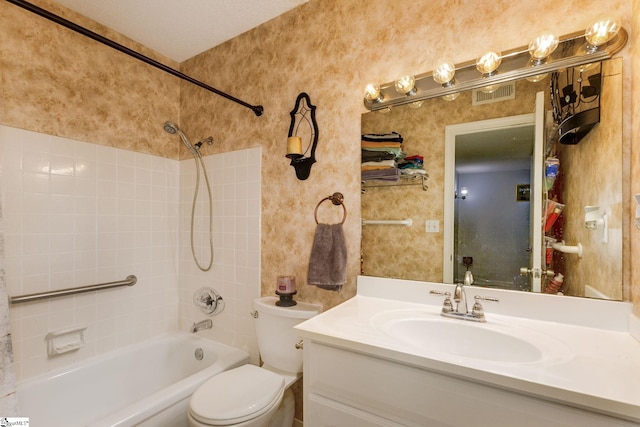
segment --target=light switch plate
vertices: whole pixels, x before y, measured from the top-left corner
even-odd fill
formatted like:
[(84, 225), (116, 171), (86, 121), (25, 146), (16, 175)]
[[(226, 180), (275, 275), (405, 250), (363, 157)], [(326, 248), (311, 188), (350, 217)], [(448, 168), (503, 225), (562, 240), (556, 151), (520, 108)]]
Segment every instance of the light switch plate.
[(430, 233), (438, 233), (439, 231), (439, 221), (437, 220), (426, 220), (425, 223), (425, 232)]

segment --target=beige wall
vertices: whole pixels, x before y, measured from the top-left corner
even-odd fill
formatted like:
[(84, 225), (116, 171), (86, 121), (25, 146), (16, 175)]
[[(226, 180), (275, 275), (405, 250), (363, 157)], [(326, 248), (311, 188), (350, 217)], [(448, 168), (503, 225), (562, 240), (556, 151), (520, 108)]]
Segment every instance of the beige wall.
[[(348, 284), (339, 295), (305, 286), (299, 286), (299, 298), (333, 305), (355, 294), (355, 279), (360, 267), (359, 238), (360, 186), (358, 180), (360, 125), (363, 86), (370, 80), (389, 82), (405, 71), (418, 72), (429, 71), (440, 57), (449, 56), (453, 62), (462, 62), (473, 58), (490, 46), (503, 50), (527, 44), (532, 36), (546, 28), (552, 28), (560, 34), (577, 31), (603, 12), (615, 10), (620, 17), (631, 16), (631, 4), (624, 0), (609, 0), (606, 5), (594, 2), (539, 2), (477, 1), (471, 9), (460, 3), (440, 1), (352, 0), (312, 0), (306, 4), (249, 32), (183, 63), (183, 71), (205, 81), (211, 81), (246, 101), (264, 104), (265, 116), (257, 117), (249, 110), (203, 93), (200, 89), (183, 86), (181, 112), (184, 125), (197, 134), (214, 132), (221, 143), (216, 149), (227, 150), (259, 145), (263, 146), (262, 288), (264, 295), (273, 293), (277, 274), (294, 274), (303, 283), (314, 230), (313, 210), (319, 200), (335, 191), (342, 191), (350, 214), (345, 225), (349, 253)], [(317, 153), (318, 160), (307, 181), (298, 181), (284, 156), (290, 112), (298, 92), (308, 92), (317, 109), (320, 136)], [(629, 135), (631, 114), (625, 112), (626, 139)], [(625, 74), (630, 72), (630, 60), (625, 60)], [(442, 185), (431, 177), (430, 186)], [(630, 76), (626, 74), (625, 87), (630, 86)], [(627, 17), (623, 26), (629, 28)], [(631, 55), (628, 47), (623, 53)]]
[[(560, 35), (580, 29), (605, 9), (621, 16), (632, 37), (625, 51), (624, 87), (631, 90), (631, 54), (638, 49), (633, 34), (638, 25), (638, 13), (632, 14), (630, 1), (610, 0), (605, 6), (598, 2), (477, 2), (471, 10), (457, 3), (383, 0), (315, 0), (182, 64), (183, 72), (250, 102), (265, 106), (265, 114), (258, 118), (251, 111), (163, 73), (4, 2), (0, 6), (1, 88), (0, 119), (2, 124), (175, 158), (180, 145), (163, 132), (159, 125), (166, 119), (178, 121), (186, 131), (198, 135), (212, 134), (220, 142), (209, 151), (227, 151), (256, 146), (263, 146), (262, 257), (262, 293), (272, 294), (277, 274), (296, 274), (300, 283), (299, 298), (334, 305), (355, 294), (355, 279), (359, 270), (360, 227), (359, 223), (360, 189), (358, 173), (362, 88), (368, 80), (391, 81), (403, 71), (421, 72), (431, 69), (438, 59), (448, 55), (455, 63), (471, 59), (488, 46), (504, 49), (526, 44), (530, 37), (544, 28), (554, 28)], [(314, 228), (313, 211), (319, 200), (335, 191), (343, 192), (349, 213), (345, 226), (349, 254), (348, 283), (340, 294), (303, 286)], [(307, 91), (316, 107), (320, 133), (317, 161), (308, 180), (299, 182), (283, 156), (290, 115), (297, 93)], [(48, 1), (35, 2), (173, 66), (176, 64)], [(631, 109), (624, 109), (625, 138), (639, 135), (640, 129), (631, 127)], [(320, 210), (321, 220), (329, 222), (339, 217), (340, 211), (325, 205)], [(632, 193), (639, 192), (640, 172), (632, 166)], [(638, 233), (633, 229), (631, 259), (637, 257)], [(634, 292), (635, 310), (640, 312), (639, 292)], [(632, 148), (634, 165), (638, 165), (638, 153)], [(627, 89), (624, 101), (631, 103), (631, 92)], [(639, 0), (633, 0), (634, 11), (640, 9)], [(638, 267), (632, 264), (634, 284)]]
[[(640, 146), (638, 146), (638, 140), (640, 140), (640, 124), (637, 122), (640, 117), (640, 101), (637, 100), (640, 95), (640, 43), (637, 36), (640, 32), (640, 0), (632, 0), (632, 21), (630, 26), (633, 34), (631, 51), (632, 61), (630, 78), (633, 83), (630, 89), (632, 95), (633, 101), (629, 109), (635, 119), (631, 125), (631, 146), (630, 150), (631, 164), (631, 195), (640, 194)], [(631, 274), (631, 296), (634, 308), (634, 313), (640, 317), (640, 262), (636, 261), (640, 258), (640, 233), (632, 224), (631, 228), (630, 244), (631, 248), (629, 257)], [(628, 113), (625, 118), (629, 117)]]
[[(113, 49), (6, 2), (1, 2), (0, 10), (0, 122), (4, 125), (150, 154), (176, 159), (178, 155), (179, 141), (163, 131), (162, 125), (165, 120), (179, 121), (179, 86), (178, 79)], [(40, 0), (31, 2), (39, 6), (172, 67), (179, 65), (132, 41), (48, 0)]]
[[(305, 5), (181, 64), (182, 71), (248, 102), (265, 105), (265, 114), (258, 118), (251, 111), (163, 73), (4, 2), (0, 2), (0, 123), (6, 125), (177, 159), (180, 142), (161, 131), (164, 120), (176, 120), (189, 135), (213, 135), (219, 143), (206, 149), (204, 154), (262, 146), (262, 294), (274, 294), (276, 275), (293, 274), (299, 278), (299, 300), (322, 301), (328, 308), (356, 294), (355, 280), (360, 268), (360, 219), (359, 144), (363, 86), (369, 81), (390, 82), (403, 72), (422, 72), (432, 69), (439, 59), (446, 56), (456, 63), (472, 59), (489, 47), (503, 50), (527, 44), (530, 38), (543, 29), (552, 28), (560, 35), (579, 30), (601, 13), (615, 11), (631, 34), (630, 46), (625, 49), (624, 80), (626, 106), (639, 97), (640, 53), (634, 35), (640, 31), (640, 0), (576, 1), (537, 1), (477, 0), (470, 8), (467, 2), (399, 0), (312, 0)], [(343, 193), (349, 214), (344, 226), (348, 245), (348, 283), (340, 293), (320, 290), (304, 285), (315, 224), (313, 214), (318, 201), (337, 190)], [(316, 108), (319, 127), (318, 163), (313, 166), (309, 180), (299, 182), (284, 156), (290, 113), (298, 92), (307, 92)], [(173, 66), (178, 65), (47, 0), (37, 0), (38, 4)], [(640, 138), (640, 126), (631, 124), (631, 117), (640, 117), (638, 102), (624, 112), (625, 138)], [(640, 151), (632, 145), (631, 192), (640, 193)], [(631, 262), (635, 312), (640, 315), (640, 264)], [(337, 221), (342, 212), (325, 203), (319, 211), (322, 222)], [(640, 232), (632, 229), (630, 260), (640, 257)], [(632, 80), (631, 54), (635, 66)]]
[[(562, 216), (563, 238), (568, 245), (583, 244), (583, 255), (579, 258), (574, 255), (563, 255), (565, 292), (568, 295), (584, 295), (585, 286), (590, 285), (610, 298), (618, 300), (623, 299), (623, 290), (618, 284), (628, 282), (629, 275), (623, 278), (623, 264), (621, 260), (621, 248), (623, 248), (623, 232), (628, 235), (628, 221), (624, 221), (623, 210), (623, 191), (621, 178), (628, 167), (621, 169), (620, 164), (628, 165), (629, 157), (623, 158), (622, 152), (628, 149), (618, 142), (609, 144), (607, 142), (621, 141), (622, 117), (622, 104), (618, 102), (622, 95), (621, 60), (606, 61), (602, 70), (603, 80), (603, 88), (600, 100), (601, 114), (599, 124), (577, 145), (559, 145), (558, 156), (562, 166), (563, 175), (560, 188), (563, 188), (562, 202), (565, 206)], [(584, 226), (585, 205), (599, 206), (608, 216), (608, 243), (602, 243), (602, 231), (587, 230)], [(598, 173), (585, 175), (585, 166)], [(600, 267), (607, 264), (606, 269)]]

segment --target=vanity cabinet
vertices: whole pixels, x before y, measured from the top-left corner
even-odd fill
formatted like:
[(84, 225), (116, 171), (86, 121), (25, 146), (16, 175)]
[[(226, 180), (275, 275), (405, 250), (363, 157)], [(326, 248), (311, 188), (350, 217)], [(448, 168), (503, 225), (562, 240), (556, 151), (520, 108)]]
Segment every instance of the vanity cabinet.
[(304, 427), (337, 426), (353, 427), (378, 426), (408, 426), (451, 427), (456, 426), (493, 427), (510, 426), (533, 427), (596, 427), (639, 426), (635, 423), (547, 400), (511, 390), (483, 384), (481, 380), (467, 380), (462, 377), (451, 376), (446, 373), (446, 364), (442, 364), (442, 369), (430, 370), (395, 361), (360, 349), (356, 350), (306, 337), (304, 348)]

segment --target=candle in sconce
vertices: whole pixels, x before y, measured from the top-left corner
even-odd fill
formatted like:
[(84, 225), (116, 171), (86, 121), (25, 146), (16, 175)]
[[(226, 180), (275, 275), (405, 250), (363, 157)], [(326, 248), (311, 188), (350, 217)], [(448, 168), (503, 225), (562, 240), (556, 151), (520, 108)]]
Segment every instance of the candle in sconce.
[(287, 138), (287, 155), (302, 155), (302, 141), (301, 137), (296, 136), (292, 136)]

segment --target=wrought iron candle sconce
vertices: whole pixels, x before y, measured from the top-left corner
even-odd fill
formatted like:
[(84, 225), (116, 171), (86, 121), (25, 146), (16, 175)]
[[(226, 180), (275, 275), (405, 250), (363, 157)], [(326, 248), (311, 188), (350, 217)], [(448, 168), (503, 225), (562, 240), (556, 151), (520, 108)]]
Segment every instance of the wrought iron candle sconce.
[[(315, 106), (311, 104), (310, 99), (308, 94), (303, 92), (298, 95), (294, 109), (290, 112), (291, 122), (288, 134), (286, 158), (291, 159), (290, 165), (295, 168), (296, 175), (299, 180), (305, 180), (309, 177), (312, 165), (316, 162), (315, 153), (318, 137), (318, 128), (315, 116)], [(302, 141), (308, 139), (309, 143), (303, 152), (303, 146)], [(308, 157), (305, 155), (309, 152)]]

